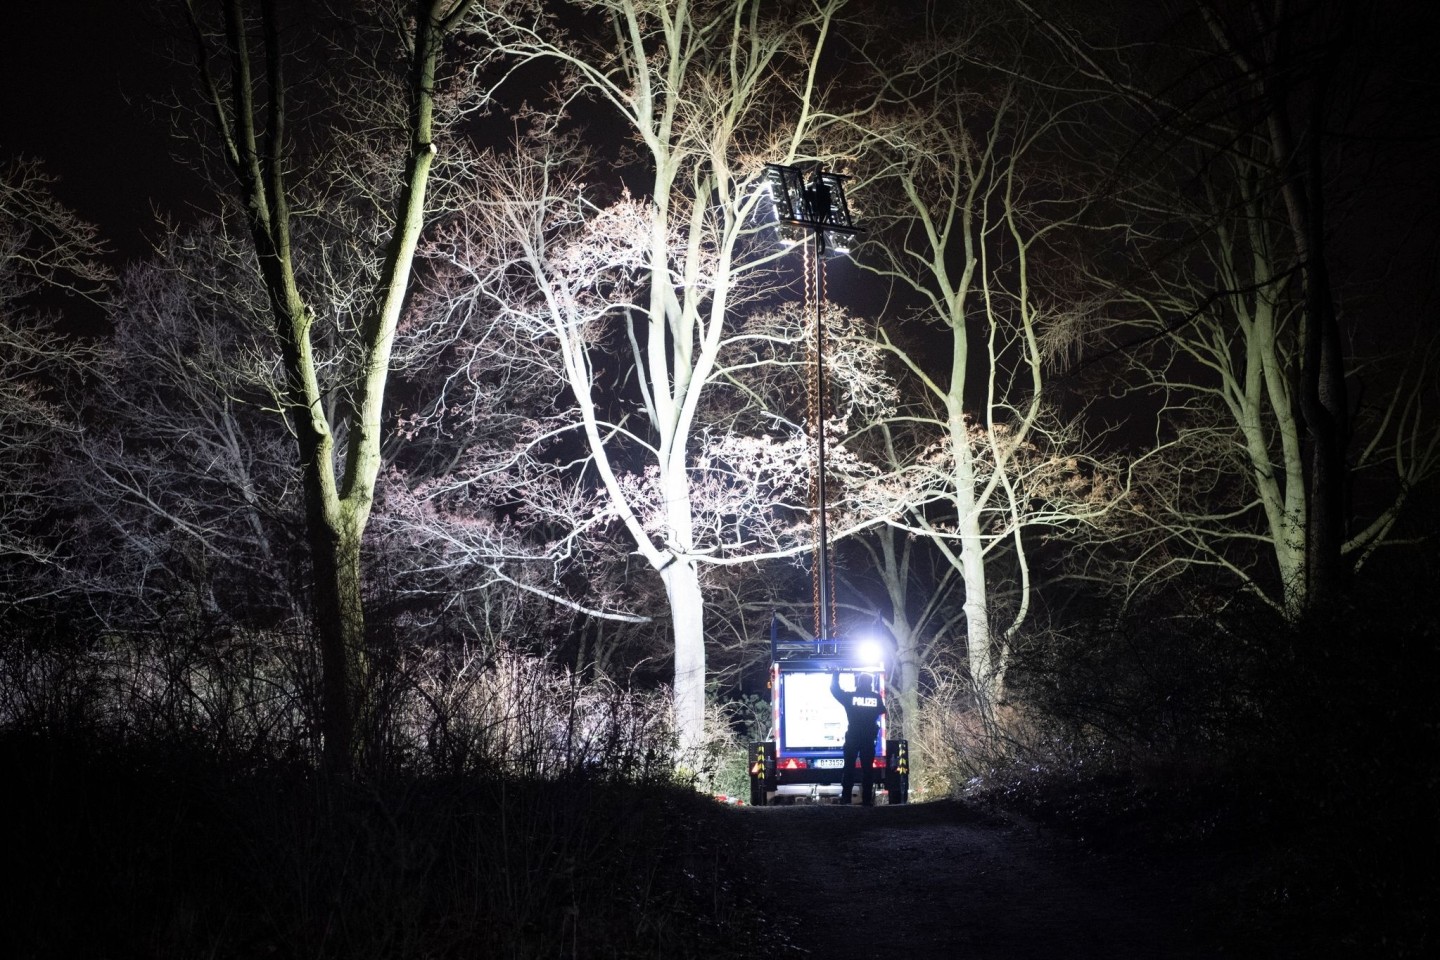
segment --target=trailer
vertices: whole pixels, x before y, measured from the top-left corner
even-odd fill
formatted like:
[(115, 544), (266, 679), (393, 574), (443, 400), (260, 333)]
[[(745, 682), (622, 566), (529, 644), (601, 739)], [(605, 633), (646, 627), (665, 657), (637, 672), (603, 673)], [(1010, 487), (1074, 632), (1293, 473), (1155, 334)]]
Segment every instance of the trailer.
[[(877, 641), (837, 639), (780, 641), (772, 624), (770, 686), (772, 708), (771, 739), (749, 744), (750, 803), (757, 806), (801, 796), (814, 798), (838, 796), (843, 772), (843, 746), (847, 723), (845, 710), (830, 692), (831, 679), (838, 671), (842, 690), (853, 692), (855, 677), (863, 673), (874, 677), (874, 688), (884, 695), (887, 672), (885, 647)], [(876, 789), (893, 805), (908, 801), (909, 761), (907, 740), (887, 738), (887, 717), (882, 717), (877, 737), (874, 763)], [(862, 773), (857, 769), (854, 780), (859, 784)]]

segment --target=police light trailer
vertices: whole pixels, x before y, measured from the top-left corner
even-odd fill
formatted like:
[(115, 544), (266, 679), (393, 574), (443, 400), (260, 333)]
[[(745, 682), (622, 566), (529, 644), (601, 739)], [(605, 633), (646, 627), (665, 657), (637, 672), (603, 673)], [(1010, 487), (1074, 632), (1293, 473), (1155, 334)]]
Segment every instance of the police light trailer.
[[(842, 690), (853, 693), (855, 676), (864, 672), (875, 677), (875, 689), (884, 695), (886, 671), (884, 648), (879, 642), (836, 639), (779, 641), (772, 625), (770, 686), (772, 697), (772, 739), (750, 744), (751, 804), (758, 806), (797, 796), (838, 796), (843, 772), (843, 746), (847, 722), (845, 710), (831, 693), (831, 677), (838, 671)], [(908, 741), (886, 738), (887, 718), (883, 717), (877, 737), (873, 776), (877, 791), (884, 790), (891, 805), (908, 802)], [(861, 782), (860, 759), (853, 779), (857, 787)]]
[[(883, 695), (885, 675), (884, 648), (878, 644), (836, 639), (827, 517), (826, 423), (830, 416), (827, 380), (823, 266), (827, 252), (843, 252), (857, 233), (845, 196), (845, 177), (816, 166), (808, 179), (799, 168), (767, 163), (762, 180), (769, 194), (779, 236), (789, 244), (811, 239), (814, 253), (806, 259), (807, 295), (814, 307), (813, 376), (806, 376), (810, 432), (815, 444), (813, 505), (816, 524), (816, 561), (813, 568), (815, 640), (778, 641), (774, 620), (771, 632), (771, 686), (774, 739), (750, 745), (751, 803), (758, 806), (788, 794), (839, 794), (847, 714), (830, 690), (831, 677), (839, 671), (842, 691), (855, 692), (855, 675), (868, 672), (876, 677), (875, 688)], [(883, 718), (877, 734), (875, 764), (878, 781), (892, 803), (905, 803), (908, 797), (908, 746), (904, 740), (886, 740)]]

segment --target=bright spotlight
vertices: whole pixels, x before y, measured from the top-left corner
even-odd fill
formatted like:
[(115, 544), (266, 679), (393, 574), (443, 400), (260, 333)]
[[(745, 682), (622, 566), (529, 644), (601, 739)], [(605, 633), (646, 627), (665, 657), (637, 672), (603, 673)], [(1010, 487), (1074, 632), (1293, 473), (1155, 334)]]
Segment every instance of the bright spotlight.
[(860, 643), (858, 649), (859, 658), (863, 664), (869, 667), (883, 668), (885, 657), (885, 648), (878, 640), (868, 639)]

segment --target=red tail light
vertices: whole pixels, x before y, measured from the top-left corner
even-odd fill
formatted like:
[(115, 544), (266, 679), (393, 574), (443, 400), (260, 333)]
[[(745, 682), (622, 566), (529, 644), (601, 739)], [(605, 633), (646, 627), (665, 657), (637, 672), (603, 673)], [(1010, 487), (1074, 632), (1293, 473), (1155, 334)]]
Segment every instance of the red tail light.
[(886, 758), (882, 756), (876, 756), (872, 762), (872, 767), (878, 769), (884, 769), (886, 766)]
[(779, 770), (797, 770), (806, 769), (808, 765), (806, 760), (792, 757), (781, 760), (777, 765)]

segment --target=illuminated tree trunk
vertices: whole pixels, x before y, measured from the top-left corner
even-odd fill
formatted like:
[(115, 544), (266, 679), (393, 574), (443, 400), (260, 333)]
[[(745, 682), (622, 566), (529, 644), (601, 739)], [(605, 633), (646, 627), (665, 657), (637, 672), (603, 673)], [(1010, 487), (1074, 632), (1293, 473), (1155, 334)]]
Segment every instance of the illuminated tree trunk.
[[(324, 759), (331, 772), (348, 774), (364, 745), (357, 742), (365, 674), (361, 544), (372, 506), (381, 460), (382, 407), (396, 328), (408, 294), (416, 249), (424, 225), (427, 184), (436, 149), (434, 124), (436, 69), (443, 40), (469, 10), (470, 0), (423, 0), (414, 4), (406, 46), (410, 57), (404, 87), (406, 165), (394, 189), (393, 222), (379, 250), (366, 251), (378, 260), (372, 304), (364, 312), (350, 358), (355, 381), (342, 387), (345, 446), (343, 475), (336, 476), (335, 432), (329, 419), (332, 386), (322, 382), (313, 333), (317, 312), (302, 289), (301, 250), (294, 246), (287, 108), (281, 17), (274, 0), (261, 0), (259, 22), (263, 38), (262, 70), (255, 71), (249, 44), (250, 25), (244, 0), (224, 0), (224, 48), (217, 55), (198, 12), (199, 0), (187, 0), (200, 71), (225, 159), (233, 175), (271, 305), (286, 376), (287, 416), (297, 440), (311, 554), (316, 627), (321, 649)], [(228, 87), (211, 72), (212, 56), (229, 65)], [(357, 256), (351, 242), (334, 257)]]
[[(1290, 619), (1298, 618), (1307, 606), (1308, 586), (1306, 572), (1308, 534), (1303, 455), (1299, 426), (1293, 407), (1291, 380), (1283, 358), (1282, 337), (1276, 322), (1276, 305), (1272, 295), (1278, 288), (1267, 284), (1255, 296), (1253, 311), (1237, 308), (1237, 315), (1246, 338), (1245, 399), (1239, 421), (1245, 440), (1252, 476), (1264, 509), (1280, 583), (1283, 613)], [(1267, 410), (1279, 442), (1278, 461), (1265, 437)], [(1269, 266), (1257, 252), (1253, 259), (1263, 266), (1254, 272), (1270, 281)]]
[[(1211, 4), (1202, 0), (1198, 5), (1218, 46), (1232, 58), (1265, 107), (1264, 122), (1271, 161), (1279, 176), (1280, 191), (1304, 285), (1304, 318), (1298, 394), (1310, 445), (1304, 608), (1332, 599), (1341, 587), (1346, 521), (1345, 488), (1348, 470), (1345, 460), (1350, 431), (1344, 372), (1345, 355), (1326, 256), (1324, 142), (1331, 87), (1344, 45), (1351, 40), (1353, 5), (1338, 4), (1339, 15), (1332, 19), (1314, 19), (1321, 32), (1319, 36), (1304, 36), (1300, 13), (1281, 4), (1273, 8), (1251, 2), (1251, 22), (1262, 31), (1256, 59), (1231, 33), (1231, 27)], [(1315, 45), (1324, 53), (1307, 64), (1295, 51), (1300, 44)], [(1297, 143), (1291, 116), (1296, 104), (1308, 107)]]
[(693, 758), (704, 736), (706, 661), (704, 622), (704, 604), (697, 570), (693, 562), (677, 560), (661, 572), (671, 613), (674, 648), (674, 712), (682, 755)]
[(993, 709), (1003, 696), (1005, 678), (1002, 657), (997, 655), (992, 637), (989, 604), (989, 586), (986, 575), (985, 546), (980, 521), (980, 505), (975, 499), (976, 480), (972, 454), (963, 423), (957, 425), (952, 423), (952, 442), (956, 443), (956, 474), (955, 483), (959, 564), (965, 585), (964, 609), (966, 628), (966, 648), (972, 684), (982, 716), (993, 720)]
[[(765, 262), (749, 245), (758, 177), (756, 145), (764, 141), (768, 161), (791, 162), (810, 141), (821, 49), (844, 0), (826, 0), (784, 12), (754, 0), (668, 4), (622, 0), (590, 0), (557, 6), (579, 8), (574, 23), (604, 23), (604, 29), (566, 33), (528, 4), (482, 5), (491, 47), (518, 62), (546, 61), (564, 73), (557, 88), (567, 108), (581, 93), (618, 117), (646, 166), (643, 192), (653, 218), (640, 296), (613, 314), (626, 316), (637, 402), (627, 409), (596, 411), (592, 390), (596, 369), (609, 363), (585, 354), (592, 345), (575, 342), (565, 359), (568, 384), (580, 406), (593, 465), (638, 551), (660, 576), (669, 600), (674, 642), (675, 721), (683, 750), (703, 741), (705, 673), (704, 610), (697, 566), (715, 557), (697, 546), (690, 505), (692, 458), (701, 442), (696, 427), (705, 395), (717, 376), (716, 361), (732, 311), (754, 293), (743, 281)], [(659, 524), (649, 527), (636, 515), (653, 509), (617, 478), (627, 471), (652, 474), (660, 490)], [(639, 449), (622, 451), (621, 433), (641, 438)]]
[(917, 632), (903, 611), (891, 623), (891, 631), (896, 643), (896, 674), (895, 697), (899, 705), (898, 718), (900, 722), (894, 729), (895, 734), (907, 736), (918, 710), (921, 655), (919, 648)]

